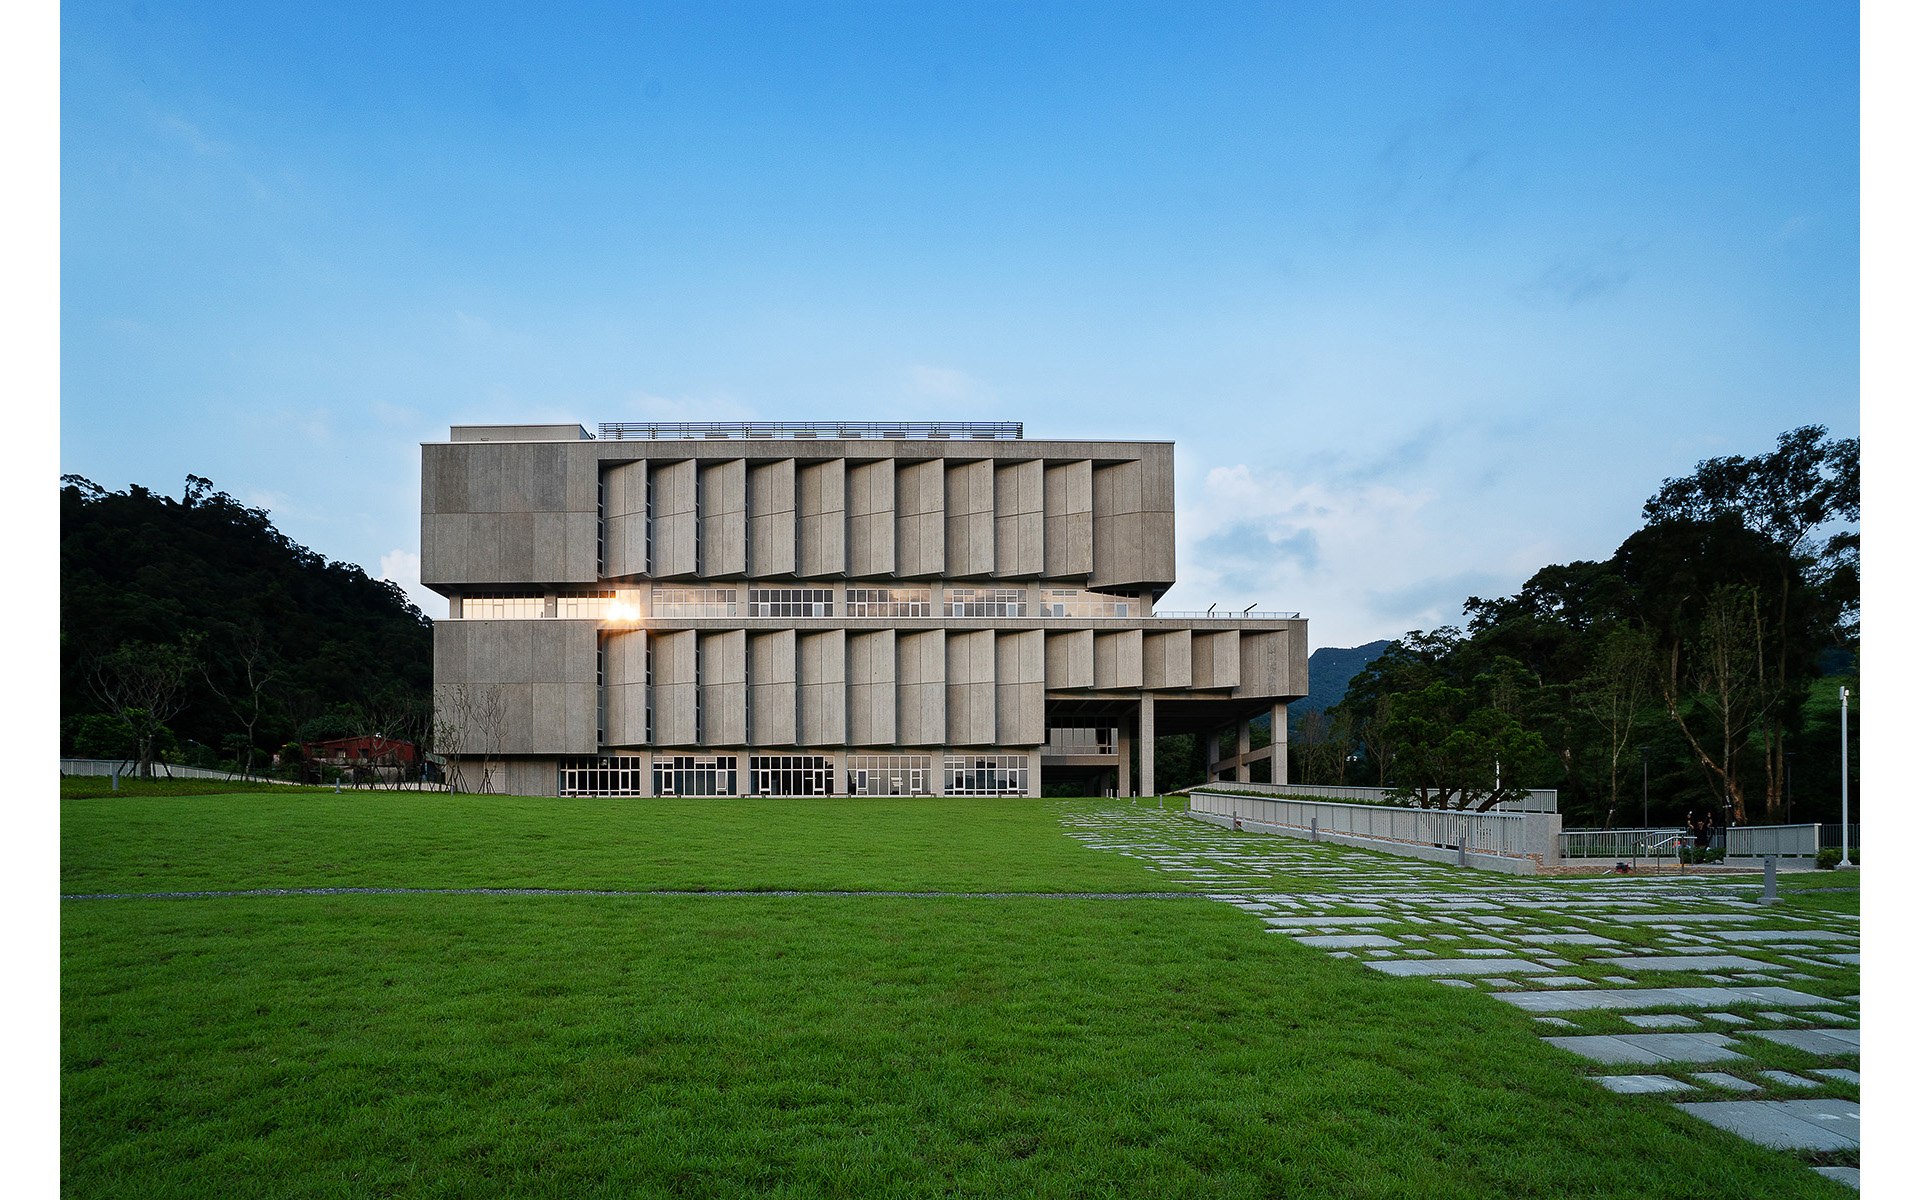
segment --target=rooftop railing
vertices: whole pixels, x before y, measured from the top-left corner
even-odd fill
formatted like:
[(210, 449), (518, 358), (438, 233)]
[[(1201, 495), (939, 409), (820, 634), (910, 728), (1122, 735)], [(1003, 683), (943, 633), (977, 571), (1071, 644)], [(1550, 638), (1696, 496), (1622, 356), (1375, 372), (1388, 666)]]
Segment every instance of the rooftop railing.
[(1023, 422), (819, 422), (620, 422), (599, 424), (600, 440), (690, 440), (829, 439), (854, 440), (1022, 440)]
[(1257, 620), (1298, 620), (1301, 614), (1297, 612), (1222, 610), (1186, 611), (1156, 610), (1149, 615), (1155, 618)]

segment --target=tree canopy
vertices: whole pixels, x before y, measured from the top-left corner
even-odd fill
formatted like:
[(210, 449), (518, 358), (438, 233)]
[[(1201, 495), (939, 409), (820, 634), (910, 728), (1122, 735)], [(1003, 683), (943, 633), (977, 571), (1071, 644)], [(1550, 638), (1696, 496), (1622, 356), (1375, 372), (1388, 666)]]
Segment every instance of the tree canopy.
[(1837, 757), (1837, 734), (1823, 712), (1809, 712), (1827, 668), (1858, 661), (1859, 443), (1809, 425), (1783, 434), (1771, 454), (1706, 460), (1687, 477), (1666, 480), (1643, 508), (1646, 523), (1605, 560), (1543, 566), (1513, 596), (1466, 600), (1467, 627), (1410, 632), (1359, 673), (1330, 717), (1353, 728), (1363, 753), (1345, 781), (1390, 786), (1423, 803), (1484, 804), (1488, 760), (1498, 742), (1503, 784), (1558, 788), (1569, 819), (1599, 823), (1639, 818), (1634, 771), (1644, 757), (1648, 792), (1659, 794), (1668, 820), (1680, 809), (1704, 810), (1741, 822), (1784, 820), (1792, 761)]

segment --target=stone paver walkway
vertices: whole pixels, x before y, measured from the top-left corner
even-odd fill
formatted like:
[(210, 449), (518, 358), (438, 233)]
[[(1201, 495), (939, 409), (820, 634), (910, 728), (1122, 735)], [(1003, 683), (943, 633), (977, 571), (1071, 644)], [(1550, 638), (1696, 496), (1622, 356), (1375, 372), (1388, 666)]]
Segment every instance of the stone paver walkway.
[[(1634, 1064), (1639, 1070), (1596, 1072), (1596, 1082), (1631, 1103), (1666, 1103), (1760, 1144), (1817, 1155), (1858, 1150), (1858, 917), (1756, 905), (1757, 880), (1725, 876), (1513, 877), (1262, 833), (1232, 831), (1167, 810), (1065, 808), (1062, 818), (1069, 834), (1096, 850), (1125, 855), (1259, 918), (1271, 933), (1419, 986), (1434, 984), (1473, 989), (1537, 1015), (1545, 1040), (1590, 1064)], [(1819, 1166), (1820, 1173), (1858, 1187), (1856, 1167)]]

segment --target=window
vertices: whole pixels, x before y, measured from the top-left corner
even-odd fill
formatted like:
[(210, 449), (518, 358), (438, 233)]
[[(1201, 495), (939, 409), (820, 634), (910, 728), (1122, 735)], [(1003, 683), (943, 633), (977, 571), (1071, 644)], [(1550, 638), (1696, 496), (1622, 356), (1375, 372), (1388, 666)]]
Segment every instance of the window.
[(676, 619), (724, 617), (737, 616), (737, 590), (730, 588), (681, 589), (656, 589), (653, 594), (653, 617)]
[(554, 616), (567, 619), (603, 619), (612, 616), (617, 594), (612, 590), (563, 593), (556, 597)]
[(934, 617), (931, 588), (849, 588), (847, 594), (847, 617)]
[(463, 619), (537, 619), (543, 617), (545, 612), (545, 597), (495, 595), (468, 595), (463, 602)]
[(833, 615), (833, 595), (831, 589), (779, 588), (755, 588), (748, 591), (748, 617), (829, 617)]
[(945, 761), (945, 795), (1023, 795), (1027, 792), (1028, 756), (1023, 755), (986, 755), (946, 756)]
[(644, 504), (645, 510), (642, 523), (644, 532), (644, 569), (650, 576), (653, 572), (655, 567), (655, 551), (654, 524), (656, 507), (655, 492), (655, 481), (653, 469), (649, 466), (646, 470), (646, 477), (644, 489)]
[(1060, 728), (1049, 728), (1046, 753), (1058, 755), (1117, 755), (1116, 729), (1110, 727), (1086, 728)]
[(462, 603), (462, 619), (476, 620), (565, 618), (572, 619), (603, 619), (632, 615), (618, 610), (623, 607), (632, 609), (631, 601), (622, 607), (614, 590), (595, 590), (570, 592), (558, 595), (550, 602), (546, 597), (487, 594), (466, 596)]
[(737, 756), (663, 756), (655, 758), (653, 769), (655, 795), (660, 796), (711, 796), (736, 794)]
[(851, 795), (929, 795), (929, 784), (933, 776), (933, 758), (926, 755), (853, 755), (848, 758), (847, 792)]
[(826, 756), (782, 755), (756, 755), (749, 758), (749, 789), (752, 794), (780, 796), (813, 795), (831, 795), (833, 788), (833, 766)]
[(1075, 589), (1047, 589), (1043, 591), (1041, 617), (1060, 617), (1077, 618), (1128, 617), (1137, 605), (1133, 602), (1098, 593)]
[(644, 794), (644, 771), (641, 758), (634, 756), (603, 756), (562, 759), (560, 766), (559, 796), (635, 796)]
[(1026, 593), (1024, 589), (948, 589), (944, 615), (951, 617), (1024, 617), (1026, 610)]

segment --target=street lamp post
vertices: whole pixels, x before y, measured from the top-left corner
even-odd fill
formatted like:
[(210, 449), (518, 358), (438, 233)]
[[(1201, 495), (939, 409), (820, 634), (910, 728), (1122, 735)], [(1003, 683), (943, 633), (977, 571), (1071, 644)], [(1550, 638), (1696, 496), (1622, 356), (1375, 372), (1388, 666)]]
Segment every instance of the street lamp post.
[(1849, 689), (1843, 686), (1839, 688), (1840, 711), (1840, 740), (1841, 762), (1840, 767), (1841, 829), (1842, 854), (1838, 867), (1851, 868), (1848, 824), (1850, 815), (1849, 772), (1848, 702), (1850, 694)]

